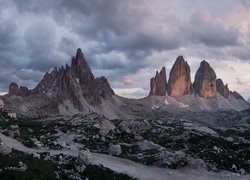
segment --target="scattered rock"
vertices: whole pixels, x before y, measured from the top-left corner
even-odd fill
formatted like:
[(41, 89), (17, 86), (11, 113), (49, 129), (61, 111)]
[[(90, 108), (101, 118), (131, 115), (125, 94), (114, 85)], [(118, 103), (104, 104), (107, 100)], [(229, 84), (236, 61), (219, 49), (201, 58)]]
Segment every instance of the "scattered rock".
[(41, 159), (40, 158), (40, 154), (39, 154), (35, 152), (32, 153), (33, 158)]
[(0, 142), (0, 154), (2, 155), (6, 155), (11, 153), (12, 151), (12, 147), (11, 149), (8, 145), (7, 147), (3, 142)]
[(121, 154), (122, 152), (121, 147), (122, 146), (118, 145), (111, 144), (108, 149), (108, 153), (111, 155), (117, 155), (117, 156)]
[(28, 167), (25, 163), (24, 164), (21, 160), (18, 165), (18, 170), (21, 171), (25, 171), (29, 168)]
[(88, 166), (91, 162), (91, 155), (89, 151), (87, 150), (85, 151), (81, 151), (78, 155), (77, 159), (75, 163), (75, 167), (77, 171), (77, 172), (82, 173), (85, 171), (86, 167), (87, 164)]
[(141, 151), (143, 151), (151, 149), (159, 149), (161, 146), (157, 144), (154, 143), (154, 142), (146, 140), (144, 140), (137, 143), (137, 144), (139, 147)]

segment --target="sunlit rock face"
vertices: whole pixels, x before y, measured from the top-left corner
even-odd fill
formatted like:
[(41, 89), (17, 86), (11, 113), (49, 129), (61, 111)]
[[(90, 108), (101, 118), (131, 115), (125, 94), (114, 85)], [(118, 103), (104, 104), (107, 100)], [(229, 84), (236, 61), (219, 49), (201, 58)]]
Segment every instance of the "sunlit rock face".
[(186, 61), (184, 60), (183, 56), (179, 56), (176, 60), (170, 72), (170, 74), (168, 84), (168, 92), (170, 96), (181, 96), (187, 94), (189, 94), (192, 90), (192, 86), (190, 74), (190, 67)]
[(202, 61), (199, 68), (196, 73), (195, 78), (195, 80), (193, 86), (194, 89), (197, 94), (202, 97), (214, 97), (217, 95), (216, 80), (216, 74), (209, 64), (209, 63), (204, 60), (205, 61)]
[(149, 95), (155, 95), (162, 96), (166, 95), (167, 87), (166, 74), (166, 70), (164, 66), (161, 71), (160, 70), (160, 74), (157, 70), (155, 77), (151, 79), (150, 83), (150, 87), (151, 87)]

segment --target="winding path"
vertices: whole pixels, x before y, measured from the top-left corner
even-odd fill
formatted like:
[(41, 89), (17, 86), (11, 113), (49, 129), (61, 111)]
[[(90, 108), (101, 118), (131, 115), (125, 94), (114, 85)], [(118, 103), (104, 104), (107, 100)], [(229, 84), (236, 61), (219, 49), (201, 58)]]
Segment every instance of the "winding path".
[[(184, 180), (182, 179), (189, 180), (223, 180), (221, 179), (230, 180), (250, 180), (250, 175), (242, 176), (228, 172), (223, 172), (219, 173), (209, 172), (205, 170), (192, 170), (188, 169), (174, 170), (165, 168), (161, 168), (150, 166), (146, 166), (142, 164), (136, 163), (132, 161), (112, 156), (103, 154), (95, 153), (91, 153), (92, 160), (92, 164), (100, 165), (100, 164), (116, 172), (121, 173), (127, 174), (132, 177), (143, 180)], [(0, 133), (0, 138), (5, 145), (10, 147), (16, 150), (31, 154), (35, 152), (40, 153), (44, 152), (48, 152), (52, 155), (62, 154), (77, 157), (79, 152), (80, 151), (66, 150), (43, 150), (28, 148), (18, 141), (12, 138), (6, 136)]]

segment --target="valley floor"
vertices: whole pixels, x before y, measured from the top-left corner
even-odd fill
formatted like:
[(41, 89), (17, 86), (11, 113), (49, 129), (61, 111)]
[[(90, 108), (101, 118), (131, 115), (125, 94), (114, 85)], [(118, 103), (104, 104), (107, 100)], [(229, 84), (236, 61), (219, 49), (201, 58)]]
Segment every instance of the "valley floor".
[[(170, 179), (177, 180), (182, 179), (191, 180), (197, 179), (201, 180), (214, 179), (222, 179), (235, 180), (240, 179), (245, 180), (250, 179), (249, 175), (242, 176), (229, 172), (224, 171), (219, 173), (211, 172), (204, 170), (201, 171), (197, 170), (186, 169), (174, 170), (166, 168), (162, 168), (150, 166), (143, 165), (139, 163), (136, 163), (130, 160), (123, 159), (118, 157), (97, 153), (91, 153), (91, 164), (100, 165), (100, 164), (116, 172), (126, 174), (136, 179), (149, 180), (155, 179), (156, 180), (163, 180)], [(42, 153), (47, 152), (51, 155), (57, 155), (62, 154), (77, 157), (80, 151), (66, 150), (41, 150), (32, 148), (28, 148), (18, 141), (12, 138), (6, 136), (0, 133), (0, 138), (4, 144), (16, 150), (30, 154), (34, 153), (34, 152), (38, 153)]]

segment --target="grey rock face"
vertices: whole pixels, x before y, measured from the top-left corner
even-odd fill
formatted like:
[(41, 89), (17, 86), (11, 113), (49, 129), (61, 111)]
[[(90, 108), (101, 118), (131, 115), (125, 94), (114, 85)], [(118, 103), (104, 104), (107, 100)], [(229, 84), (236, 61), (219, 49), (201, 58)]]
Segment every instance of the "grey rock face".
[(234, 96), (236, 99), (240, 99), (245, 101), (245, 100), (238, 92), (234, 91), (232, 91), (234, 92), (230, 91), (230, 94)]
[(179, 56), (176, 60), (170, 72), (170, 74), (168, 84), (168, 92), (170, 96), (179, 96), (183, 95), (188, 94), (191, 92), (192, 88), (192, 86), (190, 74), (190, 67), (186, 61), (184, 60), (183, 56)]
[(195, 80), (193, 86), (194, 89), (197, 94), (202, 97), (213, 97), (217, 95), (216, 80), (216, 74), (209, 64), (209, 63), (204, 60), (205, 61), (202, 61), (198, 70), (197, 71), (195, 76)]
[(162, 96), (166, 95), (167, 87), (166, 74), (166, 70), (164, 66), (160, 72), (159, 74), (157, 70), (155, 77), (151, 79), (150, 83), (150, 87), (151, 87), (149, 95), (155, 95)]
[(220, 78), (216, 80), (216, 86), (217, 90), (223, 97), (228, 98), (229, 94), (229, 89), (227, 83), (225, 86), (223, 82)]
[(105, 99), (109, 96), (111, 96), (115, 94), (114, 92), (110, 86), (110, 84), (109, 84), (107, 79), (103, 76), (95, 79), (96, 80), (99, 92), (100, 95)]
[(6, 155), (11, 153), (12, 152), (12, 148), (8, 146), (7, 147), (4, 143), (0, 142), (0, 154), (2, 155)]
[(120, 155), (122, 153), (121, 146), (120, 145), (116, 145), (112, 144), (109, 146), (108, 153), (111, 155)]
[(11, 83), (9, 87), (9, 93), (7, 94), (12, 95), (26, 97), (30, 95), (31, 94), (30, 90), (26, 87), (22, 86), (19, 88), (19, 86), (15, 83)]

